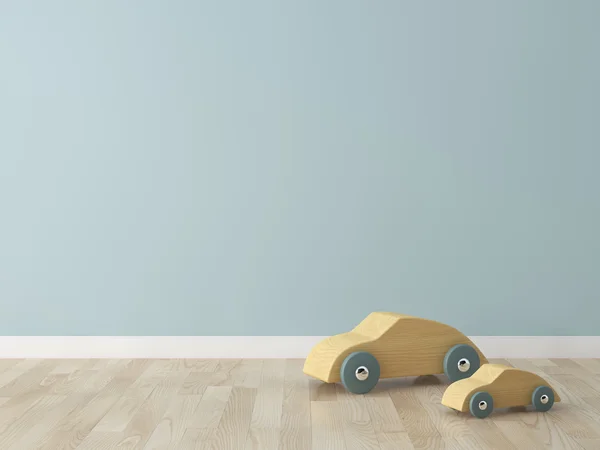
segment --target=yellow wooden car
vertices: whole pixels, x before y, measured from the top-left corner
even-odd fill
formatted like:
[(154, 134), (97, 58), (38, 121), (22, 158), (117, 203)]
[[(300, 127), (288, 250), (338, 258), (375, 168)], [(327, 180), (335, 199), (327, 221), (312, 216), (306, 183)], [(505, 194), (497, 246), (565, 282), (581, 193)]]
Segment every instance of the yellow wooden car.
[(442, 399), (442, 404), (458, 411), (463, 412), (470, 411), (474, 417), (485, 418), (496, 408), (533, 405), (536, 410), (541, 412), (548, 411), (554, 403), (560, 401), (560, 397), (549, 385), (544, 379), (536, 374), (500, 364), (484, 364), (469, 378), (458, 381), (447, 388)]
[(380, 378), (388, 378), (437, 374), (445, 373), (452, 382), (470, 376), (483, 364), (487, 363), (486, 358), (470, 339), (453, 327), (435, 321), (389, 312), (373, 312), (351, 331), (325, 339), (314, 347), (307, 358), (304, 367), (304, 373), (324, 382), (333, 383), (341, 381), (348, 391), (359, 394), (368, 392), (375, 386)]

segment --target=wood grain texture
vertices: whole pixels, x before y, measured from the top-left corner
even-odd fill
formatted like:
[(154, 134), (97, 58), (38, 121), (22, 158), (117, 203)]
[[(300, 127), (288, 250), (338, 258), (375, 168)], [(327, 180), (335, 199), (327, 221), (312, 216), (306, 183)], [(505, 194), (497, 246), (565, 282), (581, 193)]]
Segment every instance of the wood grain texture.
[(184, 380), (189, 373), (188, 369), (181, 368), (165, 372), (162, 361), (157, 364), (153, 364), (133, 383), (129, 387), (126, 391), (131, 393), (131, 389), (151, 390), (149, 394), (139, 407), (133, 411), (131, 419), (126, 423), (122, 432), (109, 432), (93, 429), (80, 445), (84, 448), (93, 448), (100, 439), (100, 435), (105, 435), (118, 442), (118, 447), (115, 443), (115, 448), (124, 449), (142, 449), (157, 427), (167, 410), (170, 404), (174, 399)]
[(339, 383), (337, 386), (337, 396), (341, 414), (345, 439), (347, 448), (374, 449), (379, 450), (380, 446), (371, 420), (371, 416), (367, 407), (365, 396), (352, 394), (346, 391)]
[(350, 332), (332, 336), (318, 343), (311, 351), (304, 365), (304, 373), (324, 382), (331, 383), (340, 381), (340, 368), (346, 356), (355, 351), (365, 351), (375, 355), (380, 365), (380, 378), (387, 378), (436, 374), (443, 374), (443, 360), (448, 350), (453, 346), (459, 344), (468, 344), (478, 352), (482, 364), (488, 362), (483, 354), (464, 334), (452, 327), (435, 321), (388, 312), (375, 312), (370, 314)]
[(346, 444), (344, 434), (344, 424), (341, 417), (340, 405), (335, 401), (313, 401), (311, 405), (312, 437), (312, 448), (326, 450), (346, 450)]
[(245, 445), (244, 450), (277, 450), (279, 447), (280, 429), (264, 428), (253, 428), (251, 427), (248, 432)]
[(447, 443), (447, 440), (444, 440), (441, 436), (437, 435), (438, 436), (420, 436), (414, 437), (410, 439), (414, 449), (417, 450), (444, 450), (450, 448)]
[(232, 387), (228, 386), (208, 386), (205, 391), (196, 410), (196, 413), (191, 425), (195, 428), (216, 428), (219, 424), (230, 395)]
[(390, 450), (405, 449), (409, 450), (415, 448), (409, 437), (407, 432), (378, 432), (377, 437), (379, 444), (381, 450)]
[(426, 444), (435, 447), (443, 446), (440, 434), (427, 410), (423, 405), (421, 400), (425, 398), (427, 386), (422, 384), (418, 380), (414, 380), (411, 385), (407, 382), (402, 384), (396, 388), (390, 387), (389, 394), (394, 404), (396, 412), (415, 448), (428, 448), (421, 446)]
[(175, 450), (179, 448), (185, 432), (189, 428), (196, 411), (197, 407), (200, 402), (201, 396), (190, 395), (188, 396), (175, 396), (168, 407), (163, 417), (157, 425), (144, 447), (145, 450), (158, 449), (171, 449)]
[(600, 449), (600, 439), (576, 439), (576, 441), (582, 450), (596, 450)]
[(0, 360), (0, 383), (5, 395), (0, 397), (0, 448), (11, 450), (36, 449), (119, 450), (132, 449), (230, 450), (427, 449), (600, 449), (600, 401), (597, 360), (510, 360), (512, 365), (541, 374), (562, 395), (562, 401), (546, 413), (537, 413), (529, 407), (500, 410), (483, 420), (450, 410), (440, 403), (448, 384), (445, 377), (425, 376), (383, 380), (369, 394), (362, 396), (348, 394), (340, 384), (325, 384), (304, 375), (302, 360)]
[(41, 396), (25, 411), (4, 427), (0, 436), (0, 448), (5, 449), (15, 445), (20, 439), (28, 433), (31, 426), (37, 423), (50, 411), (55, 410), (58, 405), (66, 399), (60, 396)]
[(575, 359), (571, 360), (573, 361), (593, 374), (600, 375), (600, 360), (598, 359)]
[(309, 378), (302, 373), (302, 368), (305, 360), (290, 359), (286, 361), (284, 377), (284, 385), (281, 424), (279, 443), (279, 450), (310, 449), (312, 445), (311, 422), (311, 409), (309, 385)]
[(524, 411), (520, 416), (524, 425), (529, 431), (533, 441), (543, 443), (546, 448), (579, 449), (580, 445), (570, 436), (554, 421), (552, 416), (548, 414), (530, 414)]
[(249, 428), (252, 417), (256, 395), (256, 389), (238, 387), (233, 386), (228, 401), (218, 426), (215, 431), (216, 448), (244, 449)]
[(509, 420), (511, 421), (505, 421), (497, 422), (497, 426), (511, 443), (514, 446), (519, 449), (528, 449), (534, 450), (546, 448), (543, 442), (536, 441), (533, 434), (530, 431), (522, 422)]
[(494, 422), (493, 420), (479, 420), (472, 418), (466, 418), (466, 423), (469, 428), (478, 438), (478, 442), (482, 443), (482, 448), (500, 449), (507, 450), (516, 450), (517, 448), (501, 431)]

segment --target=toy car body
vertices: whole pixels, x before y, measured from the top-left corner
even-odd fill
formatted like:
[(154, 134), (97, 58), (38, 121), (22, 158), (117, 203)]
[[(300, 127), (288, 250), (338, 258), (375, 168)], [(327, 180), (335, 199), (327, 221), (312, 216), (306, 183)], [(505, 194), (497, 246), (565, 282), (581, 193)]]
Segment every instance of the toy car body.
[(460, 380), (448, 387), (443, 395), (442, 404), (461, 412), (471, 412), (474, 416), (482, 418), (488, 416), (496, 408), (502, 408), (533, 405), (537, 411), (548, 411), (554, 403), (560, 401), (560, 396), (548, 384), (543, 378), (536, 374), (500, 364), (484, 364), (469, 378)]
[(446, 373), (452, 381), (469, 376), (487, 361), (479, 349), (463, 334), (454, 328), (438, 322), (411, 316), (387, 312), (373, 312), (351, 331), (330, 337), (317, 344), (311, 351), (304, 364), (304, 373), (324, 382), (332, 383), (341, 381), (348, 390), (355, 393), (365, 393), (374, 387), (379, 378), (388, 378)]

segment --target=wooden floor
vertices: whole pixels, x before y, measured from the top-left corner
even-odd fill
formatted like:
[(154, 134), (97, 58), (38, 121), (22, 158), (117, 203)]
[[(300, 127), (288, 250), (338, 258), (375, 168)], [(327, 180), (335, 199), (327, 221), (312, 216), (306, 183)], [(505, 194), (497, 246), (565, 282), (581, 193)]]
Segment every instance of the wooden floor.
[(556, 388), (563, 400), (547, 413), (538, 413), (521, 409), (494, 412), (488, 419), (477, 419), (450, 410), (439, 403), (447, 382), (443, 375), (381, 381), (374, 391), (364, 396), (349, 395), (340, 385), (328, 385), (308, 378), (302, 372), (303, 360), (0, 360), (0, 449), (204, 449), (258, 450), (281, 449), (478, 449), (600, 449), (600, 360), (492, 360), (539, 373)]

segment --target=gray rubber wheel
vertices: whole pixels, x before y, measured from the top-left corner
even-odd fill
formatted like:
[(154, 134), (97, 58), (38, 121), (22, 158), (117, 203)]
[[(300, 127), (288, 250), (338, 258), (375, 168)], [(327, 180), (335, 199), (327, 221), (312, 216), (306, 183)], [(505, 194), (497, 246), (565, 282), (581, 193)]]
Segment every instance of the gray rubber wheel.
[(480, 367), (480, 359), (478, 354), (474, 348), (466, 344), (458, 344), (449, 349), (444, 358), (443, 364), (444, 372), (450, 381), (453, 382), (469, 377), (475, 373)]
[(491, 395), (485, 391), (481, 391), (474, 394), (471, 398), (469, 404), (469, 409), (472, 415), (479, 418), (486, 418), (492, 413), (493, 409), (493, 399)]
[(341, 381), (345, 388), (350, 392), (356, 394), (365, 394), (374, 388), (378, 382), (380, 375), (380, 367), (376, 358), (371, 354), (367, 352), (354, 352), (346, 357), (342, 364), (340, 371)]
[(550, 387), (546, 386), (538, 386), (534, 391), (532, 395), (532, 403), (536, 410), (541, 412), (545, 412), (549, 410), (553, 406), (555, 399), (554, 392)]

